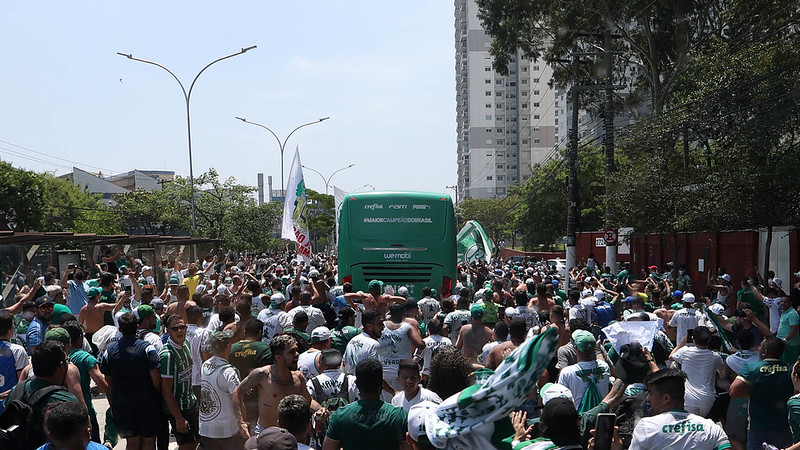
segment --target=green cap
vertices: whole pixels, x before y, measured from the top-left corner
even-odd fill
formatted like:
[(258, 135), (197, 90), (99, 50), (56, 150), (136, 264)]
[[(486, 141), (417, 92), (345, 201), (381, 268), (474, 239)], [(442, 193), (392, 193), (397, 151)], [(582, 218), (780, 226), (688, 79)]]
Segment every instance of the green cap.
[(431, 297), (434, 298), (438, 298), (439, 295), (437, 289), (433, 288), (431, 290)]
[(484, 315), (484, 309), (482, 305), (476, 303), (471, 305), (470, 309), (470, 313), (473, 318), (482, 318)]
[(373, 280), (369, 282), (368, 288), (369, 290), (378, 289), (382, 289), (384, 284), (382, 281), (378, 280)]
[(68, 306), (57, 303), (54, 303), (53, 306), (54, 307), (53, 311), (53, 315), (51, 320), (51, 324), (56, 325), (60, 325), (62, 322), (62, 317), (66, 314), (71, 314), (71, 311)]
[(135, 313), (138, 318), (138, 321), (141, 322), (145, 319), (155, 314), (154, 310), (151, 305), (145, 304), (141, 304), (135, 311)]
[(577, 330), (572, 333), (572, 338), (575, 343), (576, 348), (581, 352), (586, 351), (592, 349), (596, 344), (596, 340), (593, 334), (585, 330)]
[(87, 292), (88, 299), (89, 298), (94, 298), (94, 297), (99, 295), (102, 293), (102, 289), (98, 287), (91, 287)]
[(46, 331), (45, 336), (45, 341), (56, 341), (60, 342), (65, 345), (71, 343), (71, 339), (69, 334), (66, 329), (60, 327), (56, 328), (52, 328)]
[(169, 284), (172, 285), (179, 285), (180, 283), (179, 277), (176, 275), (171, 275), (169, 278)]

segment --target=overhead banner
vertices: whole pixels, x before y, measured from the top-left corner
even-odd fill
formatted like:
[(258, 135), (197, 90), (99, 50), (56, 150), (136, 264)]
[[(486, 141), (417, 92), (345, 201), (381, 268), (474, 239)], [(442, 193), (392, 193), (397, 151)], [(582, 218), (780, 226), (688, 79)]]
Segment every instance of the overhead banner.
[(475, 261), (481, 261), (490, 262), (493, 251), (491, 241), (480, 224), (476, 221), (470, 220), (464, 226), (458, 234), (456, 239), (459, 262), (471, 263)]
[(298, 146), (294, 156), (285, 193), (282, 228), (281, 237), (297, 242), (297, 246), (298, 258), (310, 264), (311, 249), (310, 244), (310, 236), (307, 218), (307, 196)]

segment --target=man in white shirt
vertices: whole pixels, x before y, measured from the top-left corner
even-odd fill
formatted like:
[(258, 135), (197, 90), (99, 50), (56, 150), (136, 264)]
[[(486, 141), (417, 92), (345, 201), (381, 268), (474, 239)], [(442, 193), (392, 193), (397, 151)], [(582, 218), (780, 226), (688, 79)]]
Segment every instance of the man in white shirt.
[(685, 373), (676, 369), (663, 369), (657, 372), (649, 374), (646, 380), (648, 400), (652, 408), (654, 416), (641, 419), (634, 429), (630, 450), (657, 449), (707, 449), (722, 450), (730, 448), (730, 444), (724, 431), (711, 420), (695, 415), (684, 410)]
[(288, 313), (293, 322), (295, 315), (300, 311), (305, 312), (308, 316), (308, 324), (306, 330), (300, 330), (310, 334), (315, 328), (326, 325), (326, 321), (321, 310), (311, 305), (312, 295), (308, 292), (304, 291), (300, 293), (299, 298), (301, 304), (290, 311)]
[(711, 334), (708, 328), (701, 326), (694, 329), (692, 338), (694, 346), (687, 345), (687, 340), (683, 339), (670, 355), (670, 359), (681, 364), (683, 371), (686, 375), (685, 408), (691, 413), (704, 417), (708, 414), (716, 398), (715, 381), (715, 374), (723, 369), (723, 361), (719, 354), (711, 350), (707, 346), (711, 338)]
[(330, 331), (325, 325), (314, 329), (311, 334), (311, 347), (306, 351), (300, 354), (298, 361), (298, 368), (304, 375), (308, 379), (320, 374), (322, 369), (320, 364), (321, 352), (331, 347)]
[(428, 337), (424, 338), (425, 348), (422, 352), (423, 366), (422, 375), (426, 380), (430, 374), (430, 363), (435, 353), (440, 349), (447, 346), (453, 345), (451, 340), (449, 338), (442, 335), (443, 331), (443, 325), (440, 320), (433, 318), (428, 324), (428, 330), (430, 334)]
[[(597, 360), (595, 351), (596, 341), (594, 337), (590, 332), (583, 330), (577, 330), (572, 333), (572, 339), (577, 352), (578, 362), (562, 369), (559, 375), (558, 384), (565, 386), (571, 390), (575, 407), (580, 413), (585, 412), (594, 407), (608, 394), (610, 387), (610, 367), (603, 361)], [(592, 395), (596, 401), (595, 405), (583, 402), (584, 395), (591, 394), (596, 390), (597, 395)]]
[(284, 311), (285, 305), (285, 296), (281, 293), (274, 293), (270, 298), (270, 306), (260, 311), (257, 318), (264, 323), (264, 327), (262, 339), (262, 342), (269, 343), (275, 335), (282, 333), (284, 330), (292, 327), (292, 317)]
[(356, 379), (354, 375), (346, 374), (340, 370), (341, 364), (343, 359), (341, 353), (335, 349), (322, 350), (320, 361), (322, 373), (308, 380), (306, 386), (312, 398), (325, 407), (325, 401), (333, 397), (342, 397), (348, 404), (360, 400), (359, 392), (355, 383)]
[(348, 342), (344, 356), (344, 372), (355, 376), (355, 369), (359, 362), (366, 359), (379, 359), (378, 349), (380, 346), (379, 340), (384, 326), (384, 322), (378, 310), (365, 310), (362, 316), (363, 332), (352, 339)]
[(198, 399), (200, 393), (201, 369), (202, 363), (210, 357), (210, 331), (202, 327), (203, 316), (202, 315), (202, 309), (196, 305), (192, 305), (186, 308), (187, 322), (187, 329), (186, 340), (189, 342), (193, 365), (192, 370), (192, 385)]
[(421, 293), (423, 298), (417, 302), (419, 308), (422, 315), (422, 321), (426, 323), (430, 322), (433, 318), (441, 309), (439, 301), (432, 297), (432, 289), (429, 287), (423, 287)]
[(401, 407), (407, 412), (414, 405), (424, 401), (430, 401), (439, 404), (443, 400), (434, 392), (419, 386), (421, 379), (420, 371), (418, 363), (412, 359), (405, 359), (400, 361), (397, 378), (402, 390), (399, 390), (392, 399), (391, 404), (396, 407)]
[(676, 342), (679, 342), (685, 338), (688, 330), (696, 328), (698, 326), (701, 319), (702, 313), (693, 308), (693, 305), (696, 299), (692, 293), (685, 293), (682, 298), (683, 308), (675, 312), (669, 322), (669, 326), (677, 328), (676, 337)]
[(230, 330), (216, 332), (211, 335), (209, 347), (212, 356), (202, 363), (200, 376), (201, 390), (199, 401), (203, 406), (200, 410), (199, 417), (199, 431), (204, 449), (211, 450), (221, 450), (231, 448), (243, 448), (247, 434), (247, 425), (239, 415), (239, 409), (233, 406), (232, 394), (240, 382), (238, 371), (227, 361), (231, 347), (231, 338), (234, 333)]

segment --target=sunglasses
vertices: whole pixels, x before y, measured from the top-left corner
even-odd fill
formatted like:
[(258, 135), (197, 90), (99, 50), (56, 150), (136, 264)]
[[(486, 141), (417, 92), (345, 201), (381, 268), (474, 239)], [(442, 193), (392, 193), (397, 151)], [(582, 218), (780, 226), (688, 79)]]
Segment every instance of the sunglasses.
[(177, 331), (187, 330), (187, 325), (181, 325), (177, 326), (169, 327), (170, 330)]

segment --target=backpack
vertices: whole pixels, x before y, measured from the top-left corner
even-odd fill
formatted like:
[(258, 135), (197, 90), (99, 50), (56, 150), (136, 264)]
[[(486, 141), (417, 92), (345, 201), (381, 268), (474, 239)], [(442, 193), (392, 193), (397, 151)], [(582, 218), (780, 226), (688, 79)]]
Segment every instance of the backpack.
[(314, 387), (317, 401), (323, 407), (332, 412), (348, 404), (349, 404), (349, 393), (348, 378), (345, 373), (343, 383), (339, 393), (331, 396), (328, 396), (324, 391), (318, 379), (318, 375), (310, 379)]
[(44, 431), (44, 409), (40, 405), (56, 391), (66, 390), (65, 386), (55, 385), (47, 386), (37, 390), (32, 394), (26, 393), (25, 388), (30, 380), (26, 380), (17, 385), (11, 398), (0, 416), (0, 448), (11, 450), (21, 450), (34, 449), (47, 442), (47, 438)]

